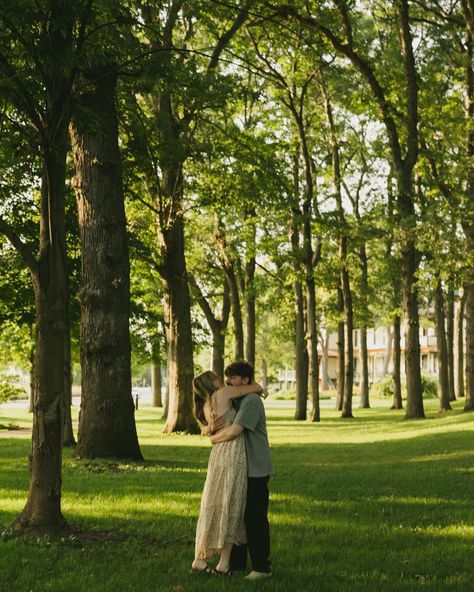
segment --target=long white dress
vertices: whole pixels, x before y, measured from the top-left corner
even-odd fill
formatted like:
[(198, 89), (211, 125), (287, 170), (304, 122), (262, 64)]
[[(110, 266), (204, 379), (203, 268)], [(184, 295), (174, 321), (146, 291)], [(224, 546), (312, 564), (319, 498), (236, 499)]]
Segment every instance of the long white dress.
[[(212, 448), (209, 459), (207, 475), (201, 500), (200, 512), (196, 530), (195, 557), (199, 559), (208, 560), (227, 543), (240, 544), (247, 542), (244, 521), (244, 517), (247, 489), (247, 466), (244, 436), (242, 432), (236, 439), (216, 444)], [(231, 406), (224, 415), (226, 426), (231, 424), (237, 413)]]

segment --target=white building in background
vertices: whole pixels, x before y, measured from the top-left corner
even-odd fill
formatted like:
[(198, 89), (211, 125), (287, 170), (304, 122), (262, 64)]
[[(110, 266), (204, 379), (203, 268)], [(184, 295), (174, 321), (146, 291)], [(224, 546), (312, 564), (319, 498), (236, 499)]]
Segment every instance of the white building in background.
[[(392, 356), (393, 352), (393, 327), (368, 328), (367, 336), (369, 383), (377, 382), (393, 370)], [(438, 362), (436, 332), (434, 327), (420, 328), (420, 339), (421, 369), (422, 373), (437, 379), (438, 375)], [(320, 381), (323, 374), (324, 354), (327, 353), (327, 371), (329, 382), (334, 388), (337, 383), (337, 365), (338, 360), (337, 333), (325, 332), (324, 351), (322, 346), (318, 345), (318, 351), (320, 363)], [(354, 362), (354, 373), (355, 383), (359, 382), (361, 364), (360, 355), (360, 330), (356, 328), (353, 332)], [(287, 367), (279, 371), (279, 383), (280, 389), (285, 390), (291, 388), (295, 385), (295, 372), (293, 368)], [(405, 358), (404, 354), (405, 348), (405, 328), (402, 323), (401, 332), (401, 374), (405, 373)]]

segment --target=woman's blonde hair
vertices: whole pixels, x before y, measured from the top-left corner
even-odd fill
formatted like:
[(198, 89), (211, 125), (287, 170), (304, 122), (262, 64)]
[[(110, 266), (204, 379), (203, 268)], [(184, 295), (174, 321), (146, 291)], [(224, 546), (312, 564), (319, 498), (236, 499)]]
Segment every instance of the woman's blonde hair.
[(207, 425), (208, 423), (204, 413), (204, 406), (216, 390), (214, 380), (221, 380), (213, 371), (207, 371), (193, 378), (193, 391), (194, 413), (197, 420), (203, 425)]

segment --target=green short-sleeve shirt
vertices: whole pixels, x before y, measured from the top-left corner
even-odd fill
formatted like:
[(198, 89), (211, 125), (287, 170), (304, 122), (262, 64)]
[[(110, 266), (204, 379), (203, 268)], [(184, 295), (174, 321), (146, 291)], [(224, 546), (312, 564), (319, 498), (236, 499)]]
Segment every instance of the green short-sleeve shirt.
[(234, 400), (234, 404), (238, 411), (233, 423), (237, 424), (243, 427), (245, 440), (248, 471), (248, 477), (265, 477), (273, 474), (273, 468), (266, 426), (266, 419), (264, 406), (260, 396), (252, 393), (240, 399)]

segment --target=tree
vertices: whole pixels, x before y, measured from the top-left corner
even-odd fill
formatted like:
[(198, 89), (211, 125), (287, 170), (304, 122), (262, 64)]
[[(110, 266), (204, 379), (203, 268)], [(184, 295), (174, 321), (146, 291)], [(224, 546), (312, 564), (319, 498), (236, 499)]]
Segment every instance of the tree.
[[(388, 96), (393, 83), (383, 77), (393, 69), (384, 66), (384, 71), (377, 70), (376, 60), (364, 54), (364, 45), (360, 44), (356, 18), (345, 2), (334, 2), (333, 15), (324, 14), (308, 15), (292, 6), (282, 6), (275, 10), (277, 14), (292, 18), (302, 25), (317, 32), (330, 43), (336, 52), (350, 61), (366, 82), (378, 107), (387, 135), (397, 187), (397, 204), (400, 214), (401, 225), (400, 233), (402, 271), (403, 304), (407, 327), (406, 340), (406, 351), (407, 399), (406, 418), (424, 417), (420, 363), (419, 326), (419, 316), (417, 296), (416, 275), (419, 259), (415, 239), (416, 219), (413, 180), (413, 170), (417, 161), (419, 149), (418, 132), (418, 78), (412, 44), (412, 34), (408, 0), (397, 0), (392, 20), (397, 24), (398, 29), (396, 33), (399, 43), (400, 60), (394, 65), (393, 72), (402, 72), (404, 118), (397, 120), (395, 116), (398, 110), (391, 102)], [(384, 64), (383, 56), (379, 55), (379, 63)], [(336, 25), (333, 18), (339, 16)], [(343, 34), (336, 33), (336, 29)]]
[(61, 513), (61, 467), (64, 402), (64, 377), (66, 310), (68, 299), (64, 224), (67, 139), (70, 110), (71, 91), (76, 71), (76, 58), (82, 48), (91, 2), (79, 2), (73, 5), (63, 0), (51, 0), (47, 8), (40, 4), (33, 5), (25, 3), (19, 11), (17, 2), (4, 4), (1, 16), (2, 40), (0, 47), (0, 84), (3, 93), (8, 92), (9, 101), (35, 129), (42, 156), (42, 172), (40, 206), (39, 252), (36, 259), (34, 247), (23, 240), (4, 218), (0, 218), (0, 231), (5, 234), (23, 258), (30, 270), (35, 293), (36, 319), (35, 373), (37, 398), (34, 409), (32, 444), (30, 459), (30, 487), (27, 504), (13, 526), (18, 529), (56, 531), (65, 529), (66, 523)]
[(134, 408), (131, 391), (131, 351), (129, 329), (130, 277), (126, 225), (115, 99), (117, 71), (113, 63), (94, 66), (81, 76), (74, 98), (74, 111), (71, 127), (71, 140), (76, 170), (74, 183), (77, 199), (81, 240), (82, 268), (82, 283), (80, 291), (81, 317), (81, 359), (82, 381), (81, 410), (78, 443), (75, 454), (80, 458), (111, 457), (141, 459), (134, 417)]
[[(185, 256), (185, 165), (192, 151), (194, 130), (200, 113), (206, 109), (206, 101), (213, 91), (217, 92), (217, 72), (220, 56), (247, 18), (247, 8), (253, 4), (252, 0), (243, 1), (236, 15), (232, 14), (230, 24), (223, 24), (228, 15), (224, 8), (225, 17), (219, 13), (216, 20), (206, 29), (207, 18), (203, 18), (199, 5), (188, 7), (180, 0), (172, 0), (162, 7), (156, 7), (144, 2), (138, 2), (140, 17), (145, 25), (142, 38), (147, 52), (153, 58), (151, 64), (167, 74), (163, 80), (147, 80), (142, 89), (129, 89), (129, 123), (127, 133), (131, 142), (140, 147), (140, 152), (135, 151), (136, 163), (148, 203), (156, 213), (158, 239), (160, 246), (160, 269), (164, 290), (168, 351), (168, 380), (170, 391), (170, 402), (165, 432), (181, 431), (193, 432), (198, 429), (192, 411), (192, 390), (193, 360), (189, 289)], [(188, 51), (188, 45), (198, 31), (210, 38), (214, 48), (208, 58), (206, 66)], [(180, 46), (180, 51), (171, 51), (174, 46)]]

